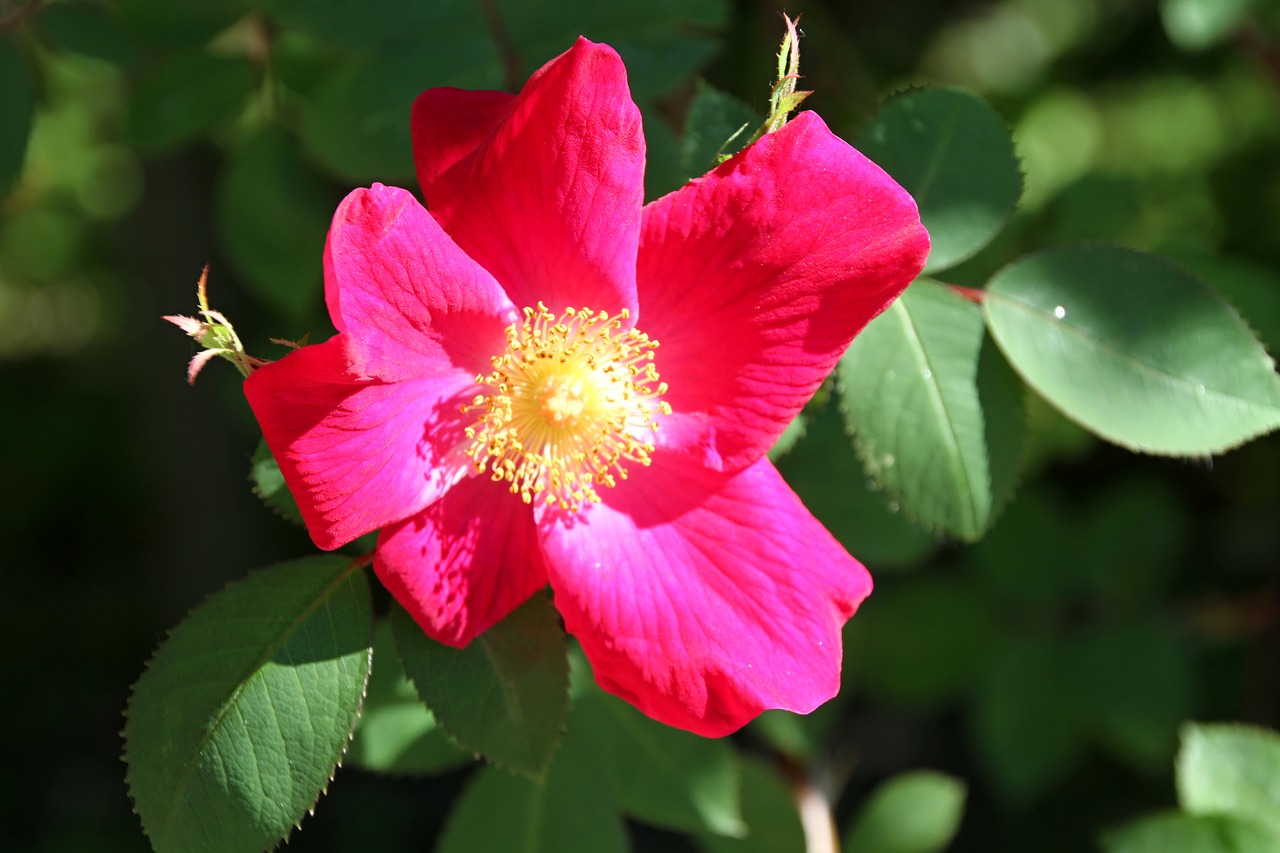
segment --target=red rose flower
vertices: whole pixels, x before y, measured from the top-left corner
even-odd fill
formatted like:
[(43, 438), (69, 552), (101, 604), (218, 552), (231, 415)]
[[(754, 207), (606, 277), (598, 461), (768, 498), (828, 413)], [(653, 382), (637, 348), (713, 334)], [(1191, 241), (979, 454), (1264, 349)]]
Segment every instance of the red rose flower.
[(448, 645), (464, 646), (549, 582), (567, 630), (579, 640), (600, 684), (661, 721), (706, 735), (731, 733), (768, 707), (808, 712), (838, 691), (842, 626), (872, 587), (868, 574), (805, 509), (764, 455), (833, 367), (855, 334), (919, 274), (930, 245), (913, 201), (893, 180), (806, 112), (684, 188), (642, 207), (644, 139), (621, 61), (612, 49), (583, 40), (535, 73), (519, 95), (434, 88), (418, 98), (413, 113), (414, 148), (426, 209), (407, 191), (378, 185), (351, 193), (337, 210), (325, 252), (325, 297), (338, 334), (257, 370), (245, 383), (246, 395), (318, 547), (332, 549), (379, 528), (374, 571), (427, 634)]

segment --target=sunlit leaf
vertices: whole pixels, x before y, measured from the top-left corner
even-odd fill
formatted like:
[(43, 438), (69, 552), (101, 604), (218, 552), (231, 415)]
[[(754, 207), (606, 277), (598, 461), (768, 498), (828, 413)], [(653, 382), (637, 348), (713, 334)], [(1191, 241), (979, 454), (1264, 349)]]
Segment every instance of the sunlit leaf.
[(1047, 250), (1015, 262), (992, 279), (984, 303), (989, 328), (1012, 365), (1032, 387), (1067, 415), (1104, 438), (1130, 449), (1169, 455), (1201, 455), (1223, 452), (1280, 425), (1280, 382), (1271, 359), (1233, 309), (1205, 284), (1176, 266), (1156, 257), (1114, 247), (1089, 246)]
[(367, 575), (344, 558), (325, 556), (286, 562), (233, 583), (198, 607), (168, 636), (135, 686), (124, 731), (128, 786), (155, 851), (254, 851), (276, 846), (316, 803), (347, 746), (358, 715), (369, 671), (373, 626)]
[(871, 322), (854, 341), (836, 369), (846, 421), (868, 473), (909, 517), (967, 540), (979, 539), (1012, 492), (1025, 435), (1020, 387), (999, 355), (986, 342), (980, 309), (942, 286), (926, 280), (914, 283), (888, 310)]
[(378, 622), (375, 634), (373, 665), (362, 713), (346, 758), (346, 764), (391, 774), (427, 774), (436, 773), (470, 763), (474, 758), (451, 741), (418, 696), (414, 686), (405, 675), (394, 645), (390, 620), (384, 619)]
[(1267, 828), (1280, 843), (1280, 734), (1251, 726), (1224, 724), (1187, 724), (1182, 731), (1182, 744), (1177, 763), (1177, 785), (1180, 804), (1185, 812), (1203, 815), (1224, 814), (1255, 822)]
[(929, 555), (938, 545), (936, 537), (912, 523), (886, 501), (877, 484), (867, 480), (842, 427), (841, 417), (833, 404), (805, 416), (805, 436), (776, 462), (787, 481), (801, 497), (805, 505), (844, 546), (861, 560), (878, 568), (914, 565)]
[(454, 649), (429, 639), (402, 608), (393, 608), (392, 626), (404, 669), (435, 718), (458, 743), (494, 763), (532, 777), (539, 777), (549, 764), (563, 732), (568, 708), (568, 668), (566, 639), (550, 602), (545, 595), (537, 595), (463, 649)]
[(939, 853), (947, 848), (958, 829), (962, 818), (967, 789), (962, 780), (935, 771), (915, 771), (897, 775), (878, 786), (868, 797), (859, 814), (844, 837), (841, 848), (858, 853)]
[(1171, 41), (1186, 50), (1200, 50), (1218, 43), (1233, 35), (1245, 24), (1248, 14), (1256, 4), (1256, 0), (1161, 0), (1160, 7), (1161, 17), (1165, 30)]
[(915, 198), (932, 243), (926, 272), (948, 269), (978, 252), (1004, 227), (1016, 205), (1023, 186), (1010, 134), (1000, 117), (975, 94), (955, 89), (912, 90), (889, 101), (855, 140), (855, 146), (893, 176)]
[(579, 698), (573, 724), (585, 730), (593, 745), (593, 754), (611, 782), (621, 808), (631, 816), (661, 826), (685, 830), (706, 830), (720, 835), (741, 836), (746, 830), (741, 811), (739, 766), (729, 740), (704, 738), (657, 723), (616, 697), (595, 690)]
[(288, 317), (298, 317), (320, 307), (323, 293), (322, 260), (325, 237), (336, 199), (320, 179), (304, 162), (295, 139), (281, 127), (265, 126), (257, 129), (232, 152), (219, 186), (217, 222), (230, 262), (255, 295)]
[(1274, 853), (1280, 840), (1261, 827), (1243, 820), (1225, 816), (1198, 816), (1170, 813), (1145, 818), (1120, 829), (1109, 832), (1103, 837), (1102, 846), (1105, 853)]

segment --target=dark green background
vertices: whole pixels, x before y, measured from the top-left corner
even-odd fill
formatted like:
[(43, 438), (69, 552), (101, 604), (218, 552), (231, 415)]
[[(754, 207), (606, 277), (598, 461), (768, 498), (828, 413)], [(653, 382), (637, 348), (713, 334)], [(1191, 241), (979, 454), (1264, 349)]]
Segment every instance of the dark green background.
[[(134, 0), (118, 3), (0, 4), (0, 194), (14, 175), (31, 103), (38, 105), (24, 166), (0, 208), (0, 559), (0, 637), (5, 649), (5, 760), (0, 768), (0, 849), (46, 851), (146, 849), (124, 788), (119, 735), (128, 688), (167, 629), (212, 591), (251, 568), (311, 551), (306, 535), (263, 510), (245, 479), (257, 437), (233, 370), (218, 362), (189, 389), (183, 369), (194, 347), (159, 315), (192, 312), (199, 269), (211, 262), (210, 293), (257, 355), (272, 355), (267, 336), (324, 338), (319, 253), (330, 210), (350, 187), (373, 180), (410, 183), (406, 103), (429, 85), (503, 86), (567, 47), (578, 31), (621, 48), (645, 112), (655, 193), (690, 175), (678, 142), (696, 73), (762, 111), (783, 26), (774, 3), (402, 3), (284, 2)], [(1280, 448), (1274, 435), (1212, 461), (1141, 458), (1096, 442), (1033, 399), (1027, 474), (1009, 509), (982, 544), (959, 547), (914, 530), (869, 491), (832, 405), (817, 409), (808, 434), (781, 464), (792, 485), (877, 576), (877, 592), (850, 626), (843, 700), (798, 727), (785, 720), (738, 736), (743, 749), (770, 754), (784, 729), (815, 746), (797, 749), (847, 779), (837, 812), (845, 820), (876, 781), (907, 768), (936, 767), (965, 779), (971, 796), (955, 850), (1089, 850), (1101, 829), (1171, 803), (1175, 726), (1186, 718), (1280, 723)], [(884, 94), (913, 84), (966, 85), (987, 97), (1013, 129), (1028, 180), (1023, 209), (992, 246), (944, 278), (974, 285), (1027, 249), (1100, 238), (1174, 256), (1220, 288), (1273, 347), (1280, 336), (1280, 19), (1265, 0), (1218, 40), (1167, 27), (1155, 0), (1008, 0), (997, 2), (834, 1), (799, 5), (807, 103), (851, 139)], [(414, 782), (343, 770), (289, 850), (424, 849), (469, 771)], [(636, 824), (636, 850), (673, 850), (693, 842)], [(516, 48), (506, 69), (491, 33)]]

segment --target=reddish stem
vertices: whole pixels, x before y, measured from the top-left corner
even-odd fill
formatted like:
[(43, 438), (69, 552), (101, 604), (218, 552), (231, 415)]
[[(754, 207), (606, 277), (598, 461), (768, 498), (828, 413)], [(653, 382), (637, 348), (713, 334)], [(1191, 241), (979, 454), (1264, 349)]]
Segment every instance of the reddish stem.
[(946, 285), (954, 292), (961, 297), (980, 305), (983, 303), (987, 295), (985, 290), (955, 285)]

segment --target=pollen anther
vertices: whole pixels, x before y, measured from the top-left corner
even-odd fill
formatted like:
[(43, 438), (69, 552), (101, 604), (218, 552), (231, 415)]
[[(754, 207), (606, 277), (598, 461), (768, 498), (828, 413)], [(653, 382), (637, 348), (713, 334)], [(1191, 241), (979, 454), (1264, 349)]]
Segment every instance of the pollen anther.
[(671, 406), (660, 398), (668, 391), (653, 362), (658, 342), (624, 323), (630, 316), (626, 308), (611, 316), (608, 312), (569, 308), (558, 318), (541, 301), (536, 308), (523, 309), (523, 322), (508, 326), (506, 350), (491, 359), (495, 371), (475, 379), (481, 390), (470, 403), (461, 406), (462, 413), (479, 412), (474, 424), (464, 431), (470, 443), (466, 450), (478, 474), (488, 471), (494, 481), (503, 482), (528, 505), (537, 500), (574, 512), (601, 500), (597, 486), (611, 487), (628, 478), (628, 464), (649, 465), (656, 445), (642, 437), (658, 429), (657, 415), (671, 414)]

